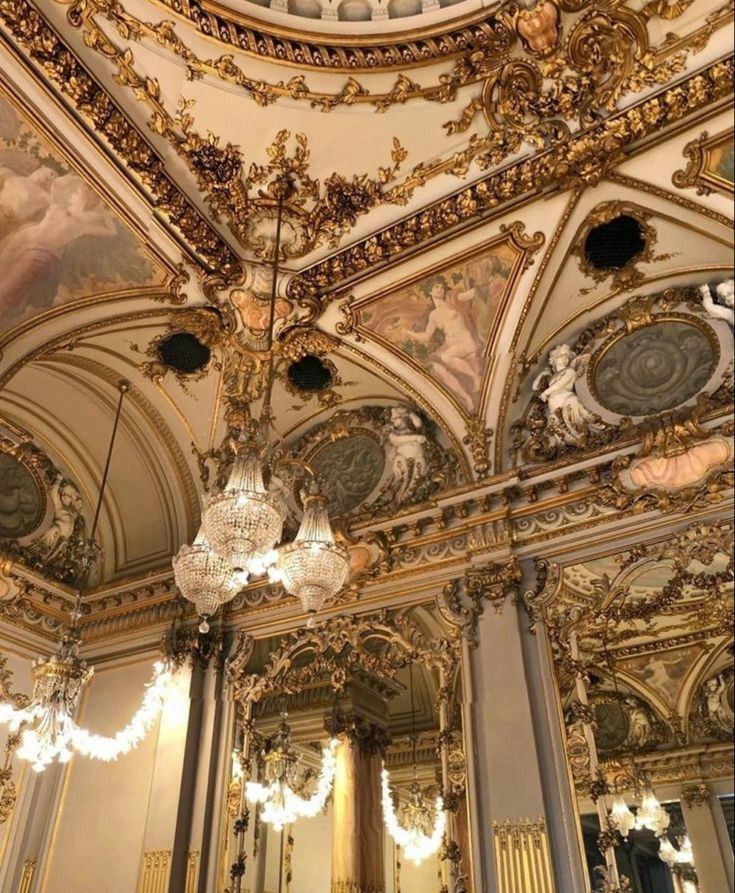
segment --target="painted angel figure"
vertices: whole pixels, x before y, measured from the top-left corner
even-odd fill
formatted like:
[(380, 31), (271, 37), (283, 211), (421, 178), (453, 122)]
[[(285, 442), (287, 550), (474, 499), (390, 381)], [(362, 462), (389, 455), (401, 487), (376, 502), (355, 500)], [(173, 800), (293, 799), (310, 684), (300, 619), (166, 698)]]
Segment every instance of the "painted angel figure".
[(708, 284), (700, 286), (699, 290), (704, 308), (710, 318), (724, 319), (732, 328), (735, 324), (735, 314), (733, 309), (735, 302), (735, 280), (731, 279), (718, 283), (715, 287), (715, 294), (714, 298)]
[(50, 184), (48, 205), (40, 218), (26, 223), (7, 236), (0, 245), (0, 270), (4, 271), (0, 285), (0, 317), (18, 317), (30, 303), (45, 307), (52, 305), (56, 297), (59, 266), (68, 248), (83, 236), (95, 236), (114, 237), (117, 233), (111, 214), (85, 183), (72, 173), (53, 179)]
[[(581, 445), (585, 442), (589, 429), (597, 427), (595, 415), (583, 406), (575, 391), (577, 380), (583, 373), (589, 360), (589, 355), (578, 356), (568, 344), (560, 344), (549, 353), (547, 368), (542, 371), (532, 383), (532, 389), (539, 392), (539, 398), (547, 404), (546, 414), (550, 430), (561, 442), (572, 445)], [(545, 388), (540, 390), (545, 382)]]
[(392, 407), (390, 414), (390, 422), (385, 427), (383, 434), (386, 447), (386, 464), (391, 473), (387, 488), (392, 492), (394, 500), (399, 503), (411, 496), (427, 472), (428, 464), (425, 446), (427, 441), (422, 420), (418, 414), (403, 406)]

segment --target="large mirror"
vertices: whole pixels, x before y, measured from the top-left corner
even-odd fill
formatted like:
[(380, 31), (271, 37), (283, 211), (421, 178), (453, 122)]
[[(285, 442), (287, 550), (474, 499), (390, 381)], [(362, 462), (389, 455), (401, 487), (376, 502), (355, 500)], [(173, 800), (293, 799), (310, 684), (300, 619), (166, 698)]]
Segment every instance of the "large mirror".
[(240, 858), (231, 887), (233, 893), (439, 893), (469, 891), (466, 787), (460, 705), (461, 679), (458, 642), (429, 607), (359, 618), (343, 617), (284, 638), (244, 640), (240, 652), (230, 663), (230, 675), (238, 709), (229, 800), (232, 822), (230, 860)]
[(581, 844), (591, 889), (625, 889), (635, 893), (698, 893), (728, 888), (721, 853), (732, 859), (725, 806), (732, 794), (732, 738), (734, 726), (732, 527), (698, 525), (663, 542), (565, 567), (546, 594), (542, 612), (553, 652), (571, 782), (575, 787)]

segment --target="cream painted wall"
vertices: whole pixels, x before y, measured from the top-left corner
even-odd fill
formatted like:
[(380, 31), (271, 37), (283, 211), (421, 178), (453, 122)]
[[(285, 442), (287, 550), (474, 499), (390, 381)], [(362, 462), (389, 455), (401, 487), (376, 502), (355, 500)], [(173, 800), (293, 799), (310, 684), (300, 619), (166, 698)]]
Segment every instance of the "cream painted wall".
[(332, 806), (330, 800), (326, 815), (321, 813), (313, 818), (297, 822), (293, 828), (294, 845), (292, 858), (293, 874), (292, 890), (301, 893), (328, 893), (331, 873), (332, 820)]
[(390, 836), (386, 834), (386, 843), (385, 847), (386, 859), (386, 893), (439, 893), (441, 886), (439, 875), (440, 868), (438, 856), (434, 856), (427, 859), (418, 866), (416, 866), (401, 854), (401, 866), (397, 880), (395, 872), (396, 850), (395, 844)]
[[(24, 795), (33, 779), (29, 764), (15, 758), (12, 764), (12, 778), (16, 788), (18, 799), (16, 808), (7, 822), (0, 824), (0, 882), (3, 882), (6, 852), (20, 811), (18, 805), (22, 804)], [(31, 667), (31, 658), (11, 650), (11, 647), (3, 643), (1, 653), (7, 659), (6, 668), (12, 675), (10, 683), (12, 692), (30, 695), (32, 690)], [(0, 756), (4, 762), (6, 744), (8, 737), (8, 729), (4, 725), (0, 727)]]
[[(38, 893), (132, 893), (137, 887), (152, 784), (159, 730), (157, 723), (139, 747), (112, 764), (75, 757), (67, 768), (57, 824)], [(83, 706), (80, 721), (92, 731), (109, 735), (123, 727), (139, 706), (145, 684), (151, 677), (153, 660), (146, 660), (98, 670)]]

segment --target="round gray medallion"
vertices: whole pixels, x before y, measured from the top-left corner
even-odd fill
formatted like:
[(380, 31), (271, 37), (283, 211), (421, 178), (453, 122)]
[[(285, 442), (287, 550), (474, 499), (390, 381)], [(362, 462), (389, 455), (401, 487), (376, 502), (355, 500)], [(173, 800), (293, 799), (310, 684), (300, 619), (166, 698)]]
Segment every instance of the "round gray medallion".
[(603, 354), (592, 370), (592, 384), (600, 403), (606, 408), (622, 416), (648, 416), (677, 407), (696, 396), (709, 381), (718, 363), (717, 351), (712, 340), (701, 327), (682, 321), (669, 319), (634, 331), (616, 340)]
[(596, 725), (595, 734), (595, 740), (600, 751), (612, 751), (623, 746), (628, 736), (630, 725), (630, 720), (627, 713), (617, 701), (600, 701), (594, 704), (593, 711)]
[(17, 459), (7, 454), (0, 453), (0, 537), (17, 539), (29, 534), (37, 528), (43, 518), (45, 503), (44, 497), (33, 474)]
[(329, 512), (331, 517), (339, 517), (356, 509), (372, 494), (380, 481), (384, 470), (385, 460), (383, 448), (374, 437), (364, 434), (353, 434), (333, 442), (329, 442), (319, 449), (308, 461), (316, 471), (322, 488), (329, 501)]

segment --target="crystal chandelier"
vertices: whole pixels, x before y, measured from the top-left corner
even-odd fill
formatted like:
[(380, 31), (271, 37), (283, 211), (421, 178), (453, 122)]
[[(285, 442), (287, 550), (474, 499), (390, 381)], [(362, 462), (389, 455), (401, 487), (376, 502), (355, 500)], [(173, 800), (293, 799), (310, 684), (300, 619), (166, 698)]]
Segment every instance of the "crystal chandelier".
[(130, 387), (126, 381), (119, 384), (120, 394), (87, 552), (71, 626), (65, 630), (55, 653), (49, 658), (35, 661), (32, 668), (33, 692), (29, 706), (18, 709), (7, 703), (0, 703), (0, 722), (8, 724), (11, 732), (21, 732), (21, 741), (16, 753), (19, 758), (29, 761), (35, 771), (41, 772), (53, 761), (68, 762), (75, 751), (92, 758), (110, 761), (134, 748), (145, 736), (161, 710), (172, 673), (167, 663), (155, 663), (152, 679), (146, 687), (141, 706), (126, 727), (112, 737), (93, 734), (77, 725), (74, 716), (82, 693), (95, 672), (78, 656), (81, 637), (78, 622), (81, 615), (81, 591), (89, 576), (93, 558), (99, 552), (95, 537), (124, 395)]
[(295, 788), (299, 783), (297, 770), (299, 756), (290, 744), (290, 730), (284, 714), (276, 735), (267, 748), (264, 757), (264, 783), (246, 782), (245, 797), (251, 802), (262, 806), (261, 819), (271, 825), (277, 831), (301, 818), (314, 817), (323, 809), (332, 789), (336, 768), (336, 749), (339, 741), (333, 738), (323, 750), (320, 770), (315, 789), (310, 797), (305, 798), (296, 793)]
[(0, 721), (8, 724), (11, 732), (21, 731), (21, 741), (16, 753), (19, 758), (29, 761), (35, 771), (40, 772), (55, 760), (61, 763), (69, 762), (75, 750), (87, 757), (111, 762), (136, 747), (143, 739), (161, 711), (172, 674), (168, 666), (160, 661), (156, 663), (151, 681), (147, 684), (141, 705), (128, 724), (114, 736), (110, 737), (94, 734), (76, 724), (74, 717), (81, 693), (93, 676), (93, 669), (78, 657), (79, 638), (70, 632), (65, 635), (56, 653), (46, 660), (40, 659), (34, 663), (32, 671), (34, 684), (31, 702), (26, 708), (16, 709), (6, 703), (0, 704)]
[[(611, 827), (619, 832), (623, 839), (627, 840), (631, 830), (649, 829), (659, 838), (663, 837), (670, 825), (670, 815), (657, 798), (647, 776), (639, 771), (633, 747), (629, 744), (628, 755), (631, 770), (629, 776), (634, 799), (639, 800), (635, 813), (629, 808), (624, 797), (617, 791), (614, 797), (608, 819)], [(603, 642), (603, 651), (613, 684), (618, 709), (622, 712), (622, 697), (618, 682), (616, 669), (608, 645), (608, 629), (606, 624)]]
[[(319, 492), (313, 472), (304, 462), (271, 447), (269, 433), (272, 422), (271, 399), (274, 377), (274, 328), (283, 205), (292, 188), (289, 180), (285, 177), (276, 186), (278, 202), (267, 345), (268, 362), (260, 420), (236, 440), (230, 474), (224, 488), (204, 501), (201, 528), (193, 544), (182, 546), (173, 560), (174, 577), (181, 594), (194, 604), (202, 620), (201, 631), (206, 632), (209, 618), (252, 578), (267, 574), (271, 583), (281, 583), (288, 593), (299, 599), (305, 612), (312, 615), (343, 588), (348, 578), (349, 558), (346, 550), (335, 542), (327, 512), (327, 501)], [(279, 546), (289, 511), (284, 497), (275, 485), (279, 468), (297, 468), (305, 484), (302, 490), (303, 518), (294, 542)]]
[[(631, 830), (650, 829), (659, 839), (664, 835), (670, 825), (670, 814), (659, 801), (650, 785), (645, 784), (640, 795), (640, 804), (637, 808), (635, 813), (630, 809), (622, 795), (618, 794), (614, 797), (609, 817), (611, 826), (618, 831), (623, 839), (627, 839)], [(634, 787), (638, 790), (638, 779), (634, 776)]]
[(439, 795), (433, 804), (429, 803), (416, 781), (412, 782), (408, 801), (404, 806), (401, 820), (397, 816), (390, 787), (389, 774), (383, 765), (382, 776), (382, 805), (385, 824), (391, 836), (402, 849), (405, 856), (417, 866), (440, 849), (446, 827), (446, 818), (442, 799)]

